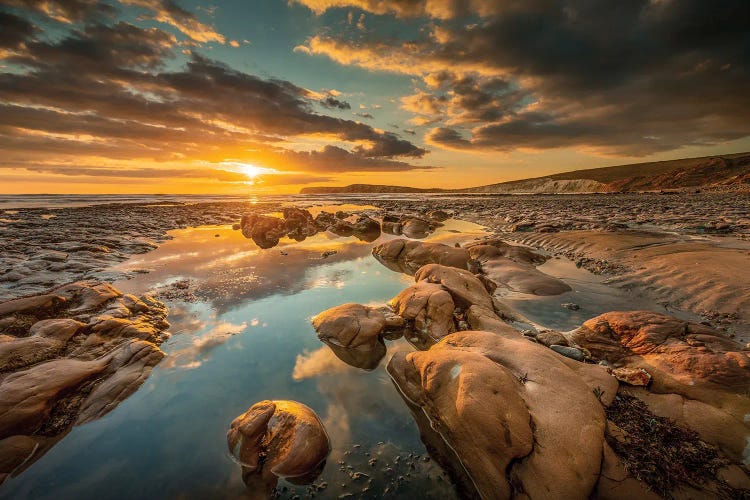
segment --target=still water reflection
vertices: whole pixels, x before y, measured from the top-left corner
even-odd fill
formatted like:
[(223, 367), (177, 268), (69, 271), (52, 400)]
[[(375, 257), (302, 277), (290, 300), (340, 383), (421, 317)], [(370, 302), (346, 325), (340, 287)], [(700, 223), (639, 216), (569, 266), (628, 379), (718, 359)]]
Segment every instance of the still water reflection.
[[(455, 498), (455, 493), (447, 477), (427, 455), (414, 420), (384, 370), (387, 355), (375, 370), (365, 371), (349, 366), (318, 340), (308, 320), (320, 311), (345, 302), (384, 303), (411, 282), (412, 278), (388, 270), (370, 256), (371, 244), (321, 233), (301, 243), (285, 241), (272, 250), (261, 250), (229, 227), (203, 227), (172, 232), (173, 238), (154, 251), (124, 263), (123, 269), (150, 271), (115, 285), (127, 292), (140, 293), (155, 288), (162, 290), (169, 306), (172, 338), (161, 346), (168, 355), (139, 390), (104, 418), (73, 429), (70, 434), (20, 476), (7, 482), (0, 494), (18, 498), (223, 498), (254, 497), (242, 482), (241, 471), (227, 453), (225, 434), (230, 422), (255, 402), (265, 399), (290, 399), (304, 403), (317, 411), (330, 436), (333, 450), (322, 473), (313, 486), (279, 485), (281, 496), (335, 498), (350, 493), (357, 497), (412, 496), (423, 498)], [(483, 234), (478, 226), (450, 221), (429, 239), (449, 243)], [(412, 348), (404, 341), (387, 342), (389, 353)], [(322, 253), (336, 250), (336, 254), (323, 258)]]

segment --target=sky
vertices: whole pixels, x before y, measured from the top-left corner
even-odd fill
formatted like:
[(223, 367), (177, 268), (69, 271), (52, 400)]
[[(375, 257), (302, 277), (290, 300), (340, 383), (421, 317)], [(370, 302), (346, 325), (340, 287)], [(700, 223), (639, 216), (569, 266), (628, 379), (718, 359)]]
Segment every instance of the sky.
[(233, 194), (292, 193), (306, 186), (364, 183), (446, 188), (475, 186), (578, 169), (639, 162), (750, 151), (750, 2), (743, 0), (363, 0), (0, 0), (0, 193), (178, 193)]

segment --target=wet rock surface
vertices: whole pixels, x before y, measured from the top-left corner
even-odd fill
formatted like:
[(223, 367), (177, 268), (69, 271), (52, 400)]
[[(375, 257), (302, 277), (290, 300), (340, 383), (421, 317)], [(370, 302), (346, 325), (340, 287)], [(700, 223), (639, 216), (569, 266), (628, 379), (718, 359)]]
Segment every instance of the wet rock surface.
[(167, 239), (169, 230), (201, 225), (230, 224), (238, 221), (243, 214), (269, 211), (277, 207), (276, 203), (252, 204), (248, 202), (176, 203), (112, 204), (81, 207), (16, 209), (8, 217), (8, 222), (0, 222), (0, 246), (3, 250), (0, 256), (0, 301), (41, 292), (58, 285), (83, 279), (97, 279), (111, 281), (125, 277), (122, 273), (107, 270), (113, 265), (124, 261), (133, 255), (148, 252)]
[(750, 460), (747, 444), (750, 440), (750, 424), (746, 417), (750, 412), (750, 352), (743, 350), (743, 346), (722, 333), (703, 325), (687, 322), (668, 316), (651, 312), (636, 311), (608, 313), (592, 319), (570, 334), (572, 341), (588, 350), (595, 359), (605, 361), (627, 378), (626, 383), (635, 386), (649, 385), (649, 390), (637, 387), (628, 390), (629, 394), (638, 395), (655, 414), (673, 419), (678, 424), (696, 430), (703, 440), (717, 446), (732, 459), (749, 464)]
[(0, 441), (0, 460), (3, 478), (18, 472), (38, 458), (67, 433), (72, 427), (101, 417), (113, 409), (137, 389), (164, 356), (158, 346), (166, 337), (166, 308), (148, 295), (138, 297), (123, 294), (109, 285), (95, 282), (78, 282), (53, 289), (47, 294), (0, 302)]
[(478, 495), (483, 498), (507, 498), (524, 493), (530, 497), (585, 498), (593, 490), (599, 474), (605, 423), (603, 407), (586, 382), (555, 353), (520, 337), (486, 332), (460, 332), (446, 337), (428, 351), (394, 355), (388, 367), (389, 373), (407, 401), (425, 413), (430, 425), (422, 429), (423, 435), (443, 442), (456, 453)]
[(227, 436), (227, 443), (230, 451), (242, 468), (243, 479), (253, 495), (262, 498), (270, 494), (275, 488), (279, 478), (284, 478), (296, 484), (308, 484), (314, 482), (331, 450), (328, 436), (320, 420), (313, 410), (303, 404), (293, 401), (279, 401), (262, 401), (255, 404), (231, 423)]
[(388, 307), (377, 308), (350, 303), (335, 307), (325, 311), (313, 318), (312, 323), (319, 339), (328, 345), (338, 358), (352, 366), (368, 370), (374, 369), (387, 352), (382, 337), (387, 336), (391, 339), (401, 336), (405, 323), (403, 318), (394, 314)]

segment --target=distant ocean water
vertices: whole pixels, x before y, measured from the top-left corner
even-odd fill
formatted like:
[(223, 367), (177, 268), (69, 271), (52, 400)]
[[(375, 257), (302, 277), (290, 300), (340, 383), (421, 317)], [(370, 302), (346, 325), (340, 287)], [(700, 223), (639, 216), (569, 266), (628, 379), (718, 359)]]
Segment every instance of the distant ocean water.
[(314, 200), (315, 204), (350, 200), (360, 202), (375, 199), (405, 200), (442, 198), (441, 199), (489, 198), (511, 196), (528, 196), (521, 194), (507, 194), (463, 193), (459, 194), (451, 193), (338, 193), (334, 194), (240, 195), (201, 195), (147, 194), (143, 195), (133, 194), (122, 195), (114, 194), (50, 194), (16, 195), (0, 194), (0, 213), (5, 210), (40, 208), (55, 208), (91, 206), (114, 203), (147, 204), (215, 202), (240, 201), (255, 202), (293, 202)]
[(0, 195), (0, 210), (27, 208), (56, 208), (89, 206), (114, 203), (150, 204), (155, 203), (188, 203), (234, 201), (262, 201), (287, 200), (294, 196), (265, 195), (261, 196), (255, 195), (234, 196), (228, 195), (121, 195), (114, 194), (100, 195), (96, 194), (88, 195), (75, 194), (71, 195), (42, 194), (26, 195)]

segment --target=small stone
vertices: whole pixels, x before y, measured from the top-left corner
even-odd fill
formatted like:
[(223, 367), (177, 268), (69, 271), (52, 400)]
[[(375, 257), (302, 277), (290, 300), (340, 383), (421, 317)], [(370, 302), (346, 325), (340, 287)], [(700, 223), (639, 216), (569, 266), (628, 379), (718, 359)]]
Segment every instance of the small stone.
[(549, 347), (551, 349), (559, 354), (577, 361), (583, 361), (585, 357), (583, 351), (577, 348), (559, 345), (553, 345)]
[(641, 368), (631, 368), (623, 367), (621, 368), (616, 368), (611, 370), (613, 376), (618, 380), (627, 384), (635, 386), (641, 386), (643, 387), (648, 386), (651, 381), (651, 375), (645, 370)]
[(562, 307), (573, 311), (577, 311), (580, 310), (580, 305), (571, 302), (569, 303), (565, 303), (561, 304)]

